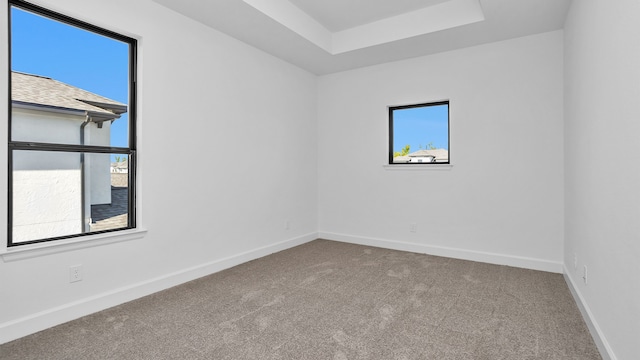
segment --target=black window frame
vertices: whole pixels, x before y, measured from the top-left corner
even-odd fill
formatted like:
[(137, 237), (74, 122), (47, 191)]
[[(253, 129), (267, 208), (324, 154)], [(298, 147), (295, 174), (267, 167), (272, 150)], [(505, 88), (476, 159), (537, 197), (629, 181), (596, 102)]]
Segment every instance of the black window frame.
[[(388, 163), (390, 165), (422, 165), (422, 166), (426, 165), (431, 166), (436, 165), (451, 164), (451, 150), (450, 152), (451, 145), (450, 112), (450, 100), (443, 100), (439, 101), (407, 105), (393, 106), (388, 106), (389, 132), (389, 140)], [(393, 143), (394, 135), (394, 111), (413, 108), (436, 106), (440, 106), (443, 105), (447, 105), (447, 135), (448, 157), (446, 162), (419, 162), (409, 163), (411, 162), (402, 163), (394, 162), (394, 141)]]
[[(137, 138), (136, 134), (137, 114), (137, 40), (133, 38), (118, 33), (74, 18), (22, 0), (9, 0), (7, 13), (8, 37), (8, 129), (8, 195), (7, 248), (66, 239), (85, 237), (97, 234), (123, 231), (136, 228), (136, 188)], [(129, 98), (127, 111), (128, 115), (128, 147), (97, 146), (21, 141), (12, 141), (12, 98), (11, 75), (12, 26), (11, 11), (13, 7), (56, 21), (129, 44)], [(95, 154), (114, 154), (125, 155), (129, 158), (128, 167), (128, 222), (126, 227), (80, 233), (13, 243), (13, 151), (34, 151), (67, 152)]]

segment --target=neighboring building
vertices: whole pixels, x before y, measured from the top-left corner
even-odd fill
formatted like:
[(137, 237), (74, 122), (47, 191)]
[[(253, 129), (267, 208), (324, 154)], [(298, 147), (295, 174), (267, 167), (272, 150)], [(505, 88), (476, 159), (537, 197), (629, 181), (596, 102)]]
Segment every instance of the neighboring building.
[(429, 163), (433, 162), (438, 163), (444, 163), (448, 162), (448, 150), (440, 148), (441, 149), (420, 150), (416, 151), (405, 156), (399, 156), (394, 158), (394, 163)]
[(110, 169), (111, 173), (128, 173), (128, 161), (122, 161), (118, 162), (113, 162), (111, 163), (111, 167)]
[[(13, 160), (13, 240), (17, 241), (75, 234), (90, 230), (91, 205), (111, 204), (110, 154), (86, 154), (63, 152), (14, 151)], [(14, 141), (110, 146), (110, 124), (127, 111), (127, 105), (43, 76), (12, 72), (11, 85), (12, 112), (11, 135)]]

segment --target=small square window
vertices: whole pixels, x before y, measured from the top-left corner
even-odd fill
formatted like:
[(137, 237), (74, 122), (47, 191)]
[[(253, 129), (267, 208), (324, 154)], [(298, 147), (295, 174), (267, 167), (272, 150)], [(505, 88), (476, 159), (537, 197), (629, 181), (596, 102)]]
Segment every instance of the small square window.
[(449, 101), (436, 102), (410, 105), (389, 107), (389, 164), (450, 164), (449, 129)]

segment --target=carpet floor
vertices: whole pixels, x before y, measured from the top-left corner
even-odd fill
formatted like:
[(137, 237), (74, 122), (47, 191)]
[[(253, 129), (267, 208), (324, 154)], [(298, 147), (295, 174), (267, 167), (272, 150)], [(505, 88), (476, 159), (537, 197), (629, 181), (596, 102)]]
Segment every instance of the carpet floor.
[(573, 359), (588, 360), (601, 358), (562, 275), (522, 269), (322, 240), (312, 242), (234, 267), (131, 302), (54, 327), (0, 346), (0, 359), (16, 359), (298, 359), (488, 359)]

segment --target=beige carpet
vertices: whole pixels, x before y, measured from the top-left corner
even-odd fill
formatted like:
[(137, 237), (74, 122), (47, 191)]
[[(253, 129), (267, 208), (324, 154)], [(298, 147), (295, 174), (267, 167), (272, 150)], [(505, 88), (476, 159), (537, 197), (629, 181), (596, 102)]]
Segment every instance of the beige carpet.
[(321, 240), (316, 241), (232, 268), (144, 298), (61, 325), (0, 346), (1, 359), (304, 359), (576, 359), (584, 360), (601, 358), (561, 275)]

